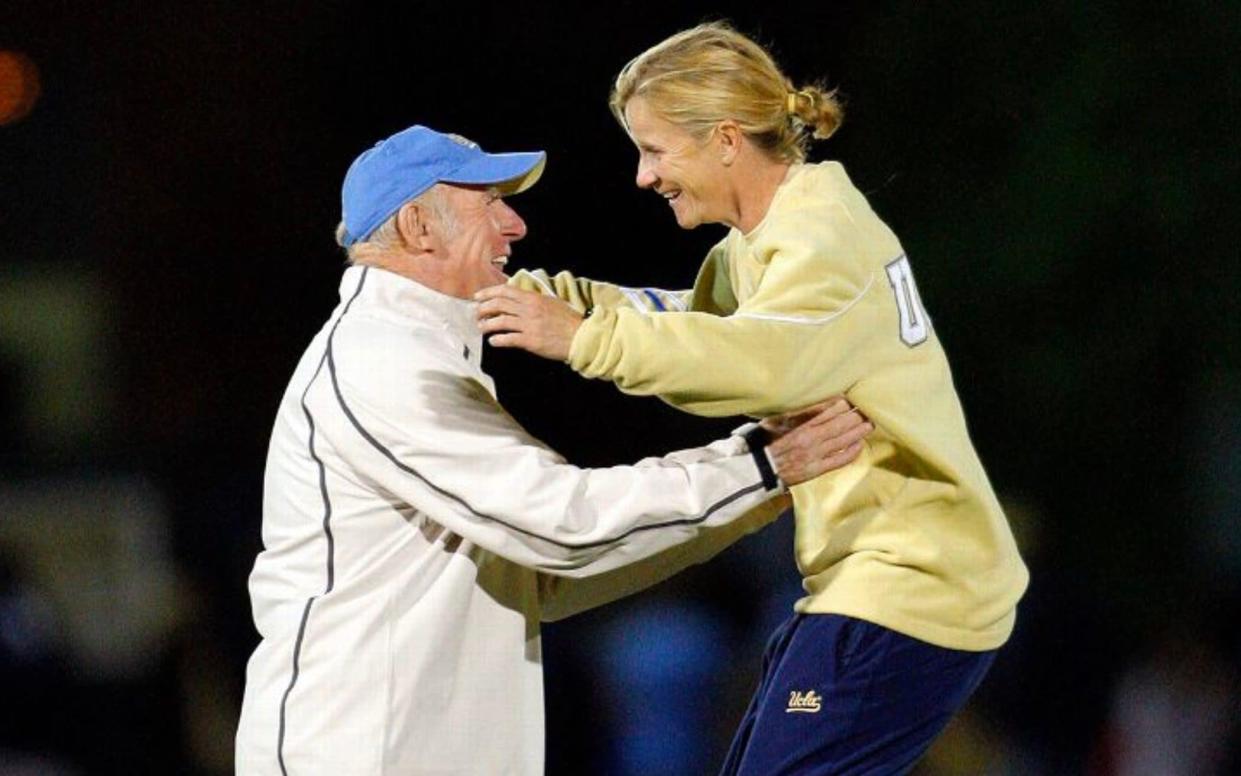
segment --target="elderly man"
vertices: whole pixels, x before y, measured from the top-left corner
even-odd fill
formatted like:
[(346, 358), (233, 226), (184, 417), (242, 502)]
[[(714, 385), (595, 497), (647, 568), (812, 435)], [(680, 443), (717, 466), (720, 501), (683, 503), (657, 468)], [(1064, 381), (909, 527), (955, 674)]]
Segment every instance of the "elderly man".
[(542, 774), (543, 720), (539, 624), (633, 592), (708, 556), (774, 517), (787, 503), (783, 489), (852, 460), (868, 427), (840, 402), (771, 427), (764, 439), (755, 428), (702, 448), (608, 469), (577, 469), (521, 428), (497, 403), (491, 378), (481, 369), (481, 339), (470, 297), (481, 288), (505, 281), (504, 266), (527, 227), (501, 197), (533, 186), (545, 165), (543, 153), (488, 154), (466, 140), (415, 125), (358, 156), (345, 177), (340, 241), (352, 260), (340, 284), (341, 302), (302, 357), (278, 411), (266, 468), (263, 542), (249, 585), (260, 642), (250, 662), (237, 744), (238, 774)]

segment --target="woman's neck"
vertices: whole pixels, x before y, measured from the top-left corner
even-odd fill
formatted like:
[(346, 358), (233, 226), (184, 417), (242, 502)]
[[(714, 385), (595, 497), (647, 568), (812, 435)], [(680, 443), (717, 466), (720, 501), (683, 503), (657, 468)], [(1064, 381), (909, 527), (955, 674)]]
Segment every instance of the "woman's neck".
[(735, 161), (737, 168), (734, 177), (734, 197), (736, 222), (728, 224), (745, 234), (753, 230), (766, 216), (777, 190), (787, 176), (790, 166), (788, 162), (774, 160), (764, 152), (752, 147)]

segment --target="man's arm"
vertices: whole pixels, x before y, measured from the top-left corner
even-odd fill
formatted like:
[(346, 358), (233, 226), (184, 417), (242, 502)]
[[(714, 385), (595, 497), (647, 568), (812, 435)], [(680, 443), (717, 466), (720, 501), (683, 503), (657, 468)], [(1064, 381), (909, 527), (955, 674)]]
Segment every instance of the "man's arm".
[[(546, 575), (540, 577), (541, 617), (547, 621), (561, 619), (591, 608), (609, 603), (657, 584), (690, 567), (707, 561), (739, 539), (764, 527), (793, 506), (791, 497), (785, 494), (770, 499), (731, 523), (702, 531), (693, 541), (678, 545), (627, 567), (587, 578), (569, 578)], [(797, 412), (765, 419), (760, 426), (779, 441), (767, 448), (776, 468), (790, 472), (802, 462), (820, 462), (833, 469), (852, 461), (861, 446), (850, 442), (854, 435), (871, 427), (847, 401), (840, 397), (833, 398)], [(784, 434), (797, 427), (803, 432), (784, 439)], [(822, 434), (805, 433), (818, 425)]]
[[(344, 474), (380, 490), (468, 540), (520, 564), (557, 575), (586, 576), (619, 568), (697, 537), (702, 531), (729, 524), (782, 490), (774, 480), (765, 481), (746, 442), (737, 437), (628, 466), (593, 469), (576, 468), (524, 431), (459, 364), (438, 360), (445, 355), (416, 345), (409, 334), (389, 325), (365, 322), (338, 329), (323, 370), (307, 395), (321, 424), (323, 439), (348, 467)], [(794, 484), (823, 472), (830, 455), (805, 467), (801, 461), (785, 468)], [(811, 428), (806, 435), (827, 436)], [(855, 429), (853, 441), (866, 432)]]
[(547, 574), (540, 575), (539, 585), (541, 620), (556, 621), (613, 602), (656, 585), (695, 565), (706, 562), (740, 539), (768, 525), (792, 507), (792, 498), (786, 494), (768, 500), (728, 524), (704, 529), (693, 540), (672, 547), (628, 566), (590, 577), (572, 578)]
[[(640, 591), (667, 579), (687, 568), (707, 561), (739, 539), (767, 525), (792, 506), (792, 498), (785, 494), (768, 500), (733, 522), (704, 530), (692, 541), (675, 546), (631, 566), (591, 577), (576, 579), (545, 575), (540, 578), (540, 594), (542, 618), (549, 621), (567, 617), (587, 609), (602, 605)], [(773, 466), (793, 477), (809, 474), (821, 464), (833, 469), (852, 461), (861, 447), (851, 440), (871, 427), (844, 398), (834, 397), (809, 408), (764, 420), (759, 426), (763, 431), (754, 431), (754, 424), (739, 430), (766, 437), (773, 443), (766, 447)], [(808, 433), (817, 427), (820, 433)], [(789, 435), (796, 428), (801, 432)]]

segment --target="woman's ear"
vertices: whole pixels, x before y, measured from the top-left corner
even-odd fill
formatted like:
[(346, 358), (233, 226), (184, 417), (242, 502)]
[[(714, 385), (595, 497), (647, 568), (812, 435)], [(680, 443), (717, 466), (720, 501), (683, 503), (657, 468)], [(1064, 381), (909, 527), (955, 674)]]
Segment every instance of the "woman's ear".
[(719, 156), (720, 161), (726, 166), (731, 165), (739, 155), (744, 138), (744, 133), (736, 122), (730, 118), (719, 123), (715, 128), (714, 137), (715, 149)]

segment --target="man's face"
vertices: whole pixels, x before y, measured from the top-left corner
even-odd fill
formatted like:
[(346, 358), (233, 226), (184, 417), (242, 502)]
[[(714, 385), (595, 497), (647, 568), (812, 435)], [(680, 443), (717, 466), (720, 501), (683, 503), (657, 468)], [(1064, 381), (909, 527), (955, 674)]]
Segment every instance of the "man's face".
[(494, 187), (441, 184), (444, 205), (450, 216), (451, 223), (441, 225), (439, 235), (442, 251), (448, 263), (445, 269), (446, 286), (442, 291), (458, 298), (470, 299), (477, 290), (507, 282), (504, 267), (512, 253), (511, 243), (523, 238), (527, 230), (524, 221), (500, 196)]

